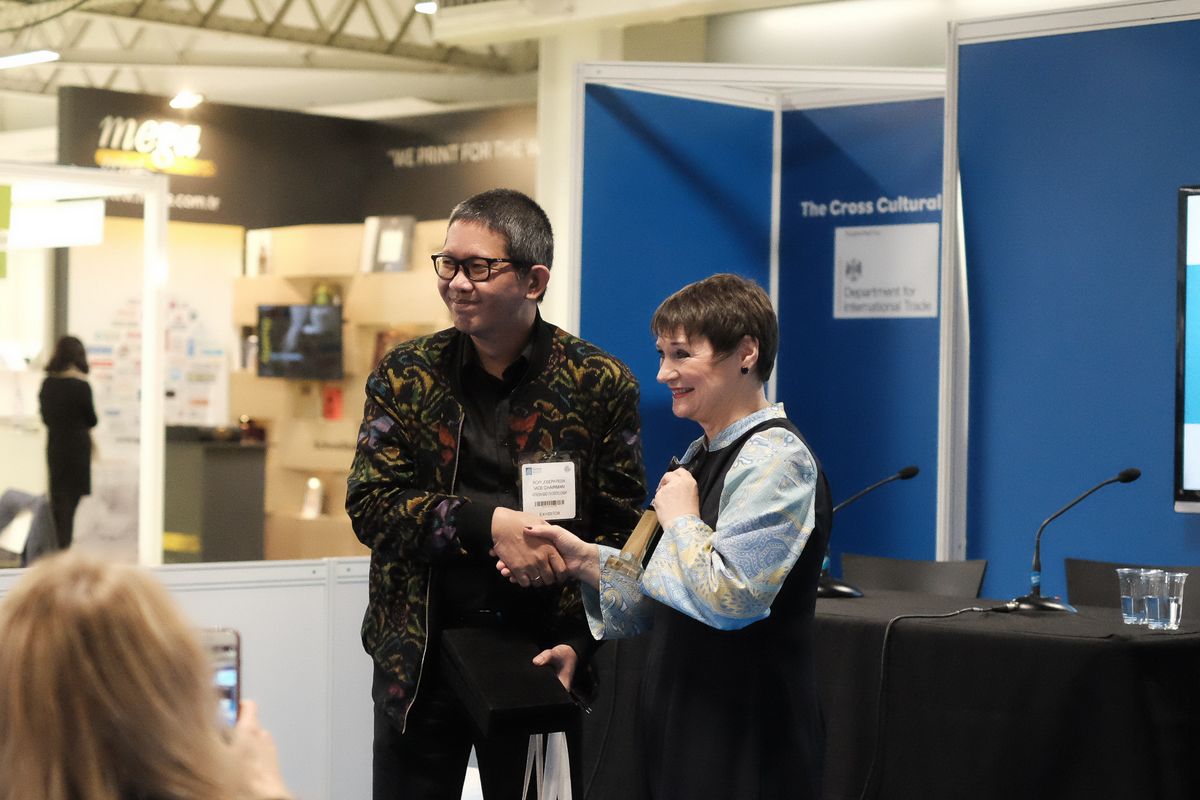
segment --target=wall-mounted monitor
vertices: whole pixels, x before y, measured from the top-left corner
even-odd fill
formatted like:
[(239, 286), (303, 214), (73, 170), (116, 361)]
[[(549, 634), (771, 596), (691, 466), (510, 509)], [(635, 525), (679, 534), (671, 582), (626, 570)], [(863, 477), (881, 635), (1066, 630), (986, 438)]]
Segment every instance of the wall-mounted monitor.
[(1176, 399), (1174, 498), (1176, 511), (1200, 512), (1200, 186), (1181, 187), (1178, 197)]
[(313, 380), (340, 380), (343, 376), (342, 309), (340, 305), (329, 304), (325, 305), (263, 305), (258, 307), (258, 343), (257, 374), (261, 377), (271, 377)]

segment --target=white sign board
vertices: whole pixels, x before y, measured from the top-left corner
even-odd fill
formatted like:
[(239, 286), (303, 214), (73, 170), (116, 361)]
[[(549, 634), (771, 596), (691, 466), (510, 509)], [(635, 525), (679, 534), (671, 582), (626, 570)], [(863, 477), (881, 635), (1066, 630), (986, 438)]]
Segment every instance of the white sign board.
[(939, 226), (936, 222), (916, 224), (846, 227), (835, 228), (833, 317), (840, 318), (937, 317)]

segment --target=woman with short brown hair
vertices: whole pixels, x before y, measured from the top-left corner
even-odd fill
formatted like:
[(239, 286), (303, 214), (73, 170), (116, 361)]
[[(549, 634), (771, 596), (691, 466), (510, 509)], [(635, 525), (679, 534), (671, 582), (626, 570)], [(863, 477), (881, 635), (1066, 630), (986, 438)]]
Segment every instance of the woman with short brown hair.
[(754, 281), (723, 273), (684, 287), (660, 304), (651, 324), (660, 358), (658, 381), (670, 389), (673, 414), (698, 422), (704, 433), (685, 450), (680, 467), (664, 474), (652, 502), (663, 532), (645, 566), (630, 554), (583, 541), (559, 526), (536, 525), (526, 532), (553, 542), (572, 577), (581, 581), (590, 628), (596, 638), (621, 638), (645, 632), (649, 639), (638, 704), (637, 741), (643, 764), (627, 766), (627, 774), (646, 774), (644, 790), (652, 800), (789, 800), (820, 797), (824, 740), (812, 654), (816, 587), (832, 521), (828, 486), (819, 462), (781, 406), (766, 399), (764, 385), (771, 373), (778, 341), (777, 318), (766, 293)]

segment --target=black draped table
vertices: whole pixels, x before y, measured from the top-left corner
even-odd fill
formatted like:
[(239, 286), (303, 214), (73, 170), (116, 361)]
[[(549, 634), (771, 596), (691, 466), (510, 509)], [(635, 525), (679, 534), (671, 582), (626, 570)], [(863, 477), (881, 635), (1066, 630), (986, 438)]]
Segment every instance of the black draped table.
[(1119, 610), (1081, 607), (1078, 613), (969, 613), (946, 619), (901, 619), (892, 627), (885, 664), (884, 715), (878, 716), (882, 642), (888, 621), (899, 615), (944, 613), (967, 607), (991, 607), (1000, 602), (873, 590), (861, 599), (819, 599), (817, 609), (818, 677), (827, 730), (825, 800), (858, 799), (871, 772), (871, 797), (888, 799), (1147, 798), (1166, 800), (1200, 798), (1200, 599), (1187, 602), (1180, 632), (1159, 632), (1122, 624)]

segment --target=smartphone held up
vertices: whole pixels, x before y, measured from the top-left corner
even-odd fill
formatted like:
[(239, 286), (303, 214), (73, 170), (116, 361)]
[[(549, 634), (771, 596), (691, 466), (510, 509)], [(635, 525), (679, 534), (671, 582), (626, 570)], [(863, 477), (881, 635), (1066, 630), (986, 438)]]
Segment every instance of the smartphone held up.
[(201, 638), (212, 665), (214, 686), (217, 693), (220, 718), (224, 725), (231, 729), (236, 724), (241, 696), (241, 679), (240, 636), (237, 630), (229, 628), (209, 628), (201, 631)]

